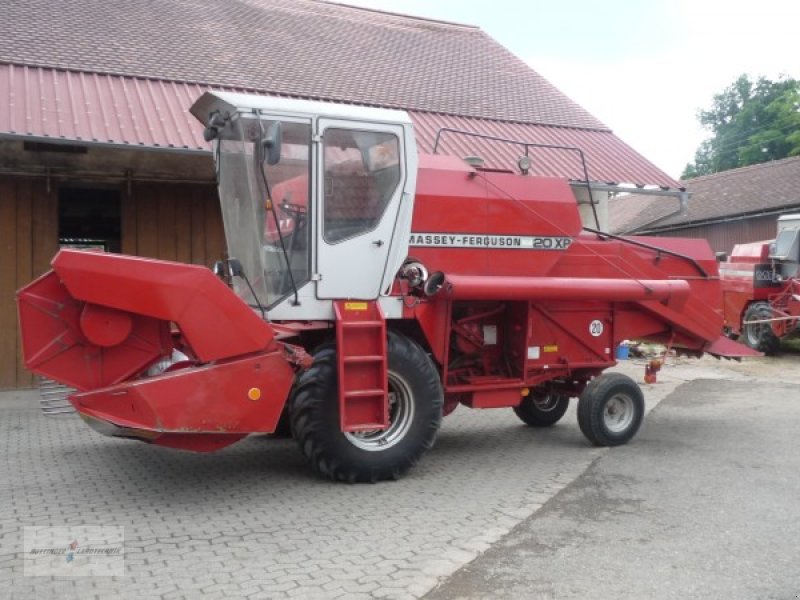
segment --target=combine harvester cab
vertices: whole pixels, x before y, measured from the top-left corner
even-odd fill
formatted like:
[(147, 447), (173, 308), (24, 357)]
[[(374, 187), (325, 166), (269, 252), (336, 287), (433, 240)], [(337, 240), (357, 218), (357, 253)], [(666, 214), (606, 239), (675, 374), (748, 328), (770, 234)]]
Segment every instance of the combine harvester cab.
[(53, 270), (17, 293), (25, 361), (28, 369), (78, 389), (69, 399), (83, 418), (100, 432), (186, 450), (215, 451), (252, 433), (291, 432), (313, 469), (334, 480), (369, 481), (401, 477), (433, 444), (443, 416), (458, 407), (512, 409), (528, 426), (553, 426), (562, 416), (572, 398), (578, 398), (579, 427), (594, 445), (619, 445), (632, 439), (644, 415), (643, 393), (630, 377), (602, 372), (615, 364), (615, 348), (624, 339), (652, 340), (689, 353), (737, 357), (755, 353), (722, 336), (721, 289), (714, 257), (705, 241), (616, 237), (583, 227), (574, 195), (567, 180), (484, 170), (455, 157), (417, 154), (411, 120), (399, 111), (214, 92), (203, 95), (191, 109), (213, 142), (229, 257), (214, 269), (104, 253), (63, 250), (52, 261)]

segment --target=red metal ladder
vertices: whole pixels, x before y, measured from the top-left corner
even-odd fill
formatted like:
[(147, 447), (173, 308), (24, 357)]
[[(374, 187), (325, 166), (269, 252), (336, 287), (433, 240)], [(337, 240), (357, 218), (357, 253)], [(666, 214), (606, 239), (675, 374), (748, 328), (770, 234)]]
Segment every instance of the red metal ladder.
[(335, 301), (337, 351), (340, 421), (342, 430), (347, 432), (368, 431), (387, 428), (389, 419), (388, 406), (387, 345), (385, 317), (376, 301)]

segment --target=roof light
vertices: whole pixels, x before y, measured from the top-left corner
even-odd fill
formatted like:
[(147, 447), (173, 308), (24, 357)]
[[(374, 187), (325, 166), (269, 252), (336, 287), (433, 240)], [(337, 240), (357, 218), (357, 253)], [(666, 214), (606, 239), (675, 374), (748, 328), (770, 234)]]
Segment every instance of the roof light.
[(522, 175), (527, 175), (532, 165), (532, 162), (529, 156), (525, 155), (519, 158), (518, 162), (518, 166)]
[(478, 156), (466, 156), (463, 160), (469, 165), (475, 168), (479, 168), (483, 167), (485, 162), (483, 158)]

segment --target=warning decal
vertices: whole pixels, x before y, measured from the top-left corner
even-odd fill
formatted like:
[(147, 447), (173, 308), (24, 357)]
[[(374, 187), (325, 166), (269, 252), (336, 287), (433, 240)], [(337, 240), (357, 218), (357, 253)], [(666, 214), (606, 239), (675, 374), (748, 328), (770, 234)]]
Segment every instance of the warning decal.
[(345, 310), (352, 311), (365, 311), (369, 308), (367, 302), (345, 302)]

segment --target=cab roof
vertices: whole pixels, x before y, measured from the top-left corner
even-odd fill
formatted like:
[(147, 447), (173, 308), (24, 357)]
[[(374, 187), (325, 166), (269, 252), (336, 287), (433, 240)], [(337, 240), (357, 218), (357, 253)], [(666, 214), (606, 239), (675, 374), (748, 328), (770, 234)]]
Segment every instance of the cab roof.
[(231, 92), (207, 91), (191, 106), (190, 113), (204, 125), (212, 112), (218, 111), (223, 114), (244, 113), (258, 111), (275, 115), (314, 116), (337, 119), (408, 125), (412, 124), (411, 117), (404, 111), (347, 104), (314, 101), (282, 97), (255, 95)]

